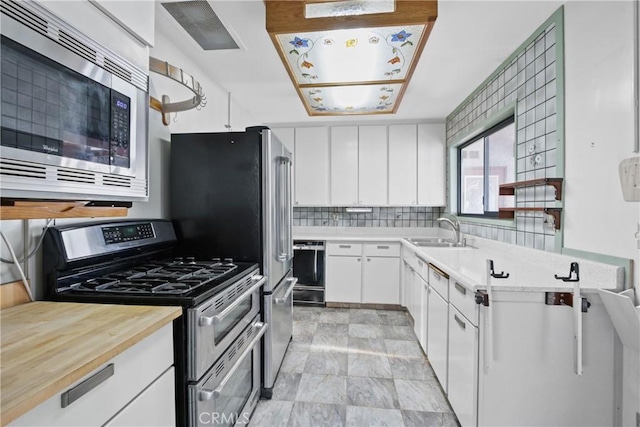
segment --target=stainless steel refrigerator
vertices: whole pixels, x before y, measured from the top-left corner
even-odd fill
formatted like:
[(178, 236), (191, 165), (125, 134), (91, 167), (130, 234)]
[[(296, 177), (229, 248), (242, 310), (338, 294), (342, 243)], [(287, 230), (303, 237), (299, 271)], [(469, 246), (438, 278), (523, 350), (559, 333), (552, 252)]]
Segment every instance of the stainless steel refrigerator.
[[(263, 343), (262, 396), (269, 398), (292, 334), (292, 291), (296, 282), (292, 270), (293, 249), (292, 230), (292, 155), (267, 127), (254, 127), (242, 132), (182, 134), (171, 134), (170, 197), (171, 215), (179, 242), (179, 255), (201, 258), (231, 258), (236, 261), (258, 262), (267, 280), (263, 288), (262, 315), (268, 327)], [(247, 308), (241, 304), (236, 309), (240, 311)]]

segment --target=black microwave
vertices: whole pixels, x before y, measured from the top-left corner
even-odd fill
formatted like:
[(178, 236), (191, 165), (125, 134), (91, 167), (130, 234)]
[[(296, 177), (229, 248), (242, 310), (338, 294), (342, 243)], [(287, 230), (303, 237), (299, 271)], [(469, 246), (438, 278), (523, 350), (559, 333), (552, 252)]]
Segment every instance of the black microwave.
[(0, 181), (3, 197), (16, 198), (52, 198), (70, 199), (147, 200), (148, 79), (148, 75), (118, 55), (88, 38), (36, 2), (2, 2), (0, 59), (1, 63), (1, 82)]

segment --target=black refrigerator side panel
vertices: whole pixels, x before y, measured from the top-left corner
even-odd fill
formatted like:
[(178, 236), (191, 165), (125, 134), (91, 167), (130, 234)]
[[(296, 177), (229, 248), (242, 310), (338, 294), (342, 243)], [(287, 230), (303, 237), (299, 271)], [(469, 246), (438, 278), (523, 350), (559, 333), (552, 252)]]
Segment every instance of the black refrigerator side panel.
[(179, 242), (178, 254), (185, 256), (195, 256), (202, 259), (217, 257), (231, 257), (236, 261), (261, 262), (262, 222), (261, 207), (262, 193), (260, 132), (242, 133), (200, 134), (174, 134), (171, 139), (170, 178), (170, 195), (171, 215)]

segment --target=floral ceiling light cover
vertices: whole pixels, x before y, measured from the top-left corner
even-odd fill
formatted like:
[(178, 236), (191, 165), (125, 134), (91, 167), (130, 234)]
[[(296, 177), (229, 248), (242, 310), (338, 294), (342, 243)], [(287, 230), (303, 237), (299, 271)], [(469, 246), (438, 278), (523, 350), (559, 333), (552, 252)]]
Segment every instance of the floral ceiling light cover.
[(425, 30), (425, 25), (409, 25), (402, 27), (386, 27), (312, 32), (301, 34), (283, 34), (277, 35), (278, 44), (287, 60), (287, 64), (298, 86), (304, 101), (310, 109), (320, 114), (353, 114), (388, 113), (393, 111), (397, 98), (415, 57), (416, 49)]

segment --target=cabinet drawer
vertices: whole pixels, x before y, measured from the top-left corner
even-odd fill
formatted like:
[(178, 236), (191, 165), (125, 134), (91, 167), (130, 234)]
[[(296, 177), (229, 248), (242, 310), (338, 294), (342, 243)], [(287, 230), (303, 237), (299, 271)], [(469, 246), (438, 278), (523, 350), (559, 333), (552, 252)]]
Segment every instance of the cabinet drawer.
[[(103, 425), (141, 392), (173, 364), (173, 324), (168, 324), (132, 347), (128, 349), (66, 389), (52, 397), (10, 424), (12, 426), (74, 426)], [(62, 407), (62, 401), (66, 401), (66, 407)]]
[(429, 264), (429, 279), (428, 281), (431, 287), (436, 291), (447, 301), (449, 300), (449, 276), (444, 272), (437, 267), (432, 264)]
[(340, 242), (328, 242), (326, 249), (327, 255), (350, 256), (362, 256), (362, 243)]
[(415, 271), (424, 281), (428, 283), (429, 279), (428, 270), (429, 272), (429, 263), (425, 261), (421, 258), (417, 256), (416, 257), (416, 267)]
[(460, 283), (450, 278), (449, 297), (449, 302), (466, 317), (470, 321), (477, 327), (478, 321), (478, 306), (475, 302), (475, 298), (474, 294), (471, 290)]
[(367, 243), (363, 245), (364, 247), (364, 256), (398, 257), (400, 256), (400, 245), (396, 243)]

